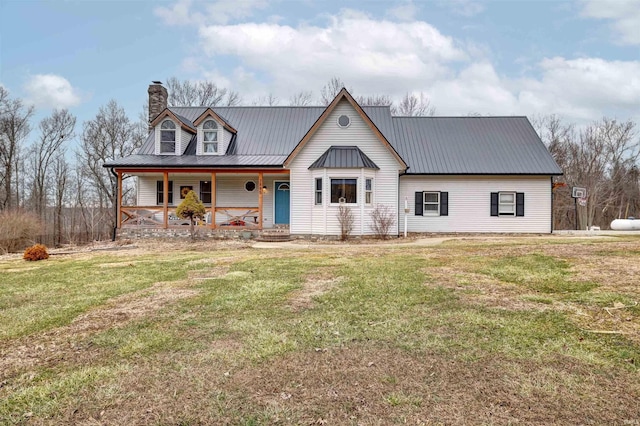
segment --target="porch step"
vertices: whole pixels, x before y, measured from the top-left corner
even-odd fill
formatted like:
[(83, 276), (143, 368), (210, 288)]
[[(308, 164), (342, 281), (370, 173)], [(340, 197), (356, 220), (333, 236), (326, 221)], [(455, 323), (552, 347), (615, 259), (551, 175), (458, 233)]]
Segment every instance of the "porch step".
[(272, 242), (279, 242), (290, 241), (291, 239), (288, 226), (278, 226), (275, 228), (269, 229), (265, 229), (261, 232), (260, 236), (256, 238), (257, 241)]

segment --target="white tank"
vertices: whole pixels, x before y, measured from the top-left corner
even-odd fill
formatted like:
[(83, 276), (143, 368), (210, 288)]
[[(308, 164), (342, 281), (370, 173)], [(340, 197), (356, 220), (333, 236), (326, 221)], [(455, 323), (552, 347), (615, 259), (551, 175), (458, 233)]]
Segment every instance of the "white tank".
[(622, 230), (626, 231), (631, 230), (640, 230), (640, 219), (628, 218), (630, 219), (616, 219), (612, 221), (610, 226), (612, 230)]

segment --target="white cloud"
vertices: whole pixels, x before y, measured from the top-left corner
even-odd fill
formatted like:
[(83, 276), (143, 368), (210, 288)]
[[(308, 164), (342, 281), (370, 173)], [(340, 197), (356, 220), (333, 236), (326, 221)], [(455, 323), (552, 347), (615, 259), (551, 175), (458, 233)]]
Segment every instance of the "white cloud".
[(583, 6), (582, 15), (586, 17), (600, 19), (611, 20), (613, 29), (619, 34), (619, 42), (623, 44), (636, 45), (640, 45), (640, 0), (617, 0), (613, 1), (591, 0), (583, 0)]
[(439, 114), (463, 115), (471, 112), (483, 114), (504, 115), (528, 115), (556, 113), (573, 121), (582, 123), (601, 118), (605, 114), (619, 114), (621, 118), (629, 118), (640, 119), (640, 61), (608, 61), (598, 58), (567, 59), (556, 57), (543, 59), (535, 66), (541, 75), (536, 78), (511, 79), (499, 75), (489, 62), (473, 63), (459, 73), (454, 78), (438, 80), (429, 87), (422, 88), (430, 97)]
[(268, 0), (220, 0), (209, 3), (198, 3), (192, 4), (192, 0), (178, 0), (172, 7), (157, 7), (153, 12), (159, 17), (168, 25), (176, 26), (185, 25), (199, 25), (210, 23), (225, 24), (233, 20), (245, 18), (253, 15), (255, 10), (267, 8), (268, 4)]
[(55, 108), (67, 108), (75, 106), (81, 102), (81, 98), (76, 89), (71, 86), (70, 82), (61, 76), (50, 74), (39, 74), (31, 77), (25, 85), (28, 101), (37, 106)]
[(209, 55), (231, 55), (237, 57), (245, 67), (268, 73), (274, 90), (287, 88), (292, 91), (309, 90), (336, 75), (360, 91), (381, 92), (391, 92), (395, 89), (410, 87), (415, 83), (432, 81), (448, 72), (447, 64), (468, 59), (466, 53), (457, 46), (453, 39), (445, 36), (432, 26), (424, 22), (399, 23), (375, 20), (359, 12), (344, 9), (339, 15), (330, 17), (325, 27), (302, 25), (296, 27), (265, 23), (250, 23), (227, 26), (216, 25), (200, 27), (200, 35), (203, 48)]
[(474, 113), (498, 115), (505, 115), (517, 113), (519, 108), (517, 99), (512, 90), (505, 86), (505, 82), (500, 78), (491, 64), (487, 62), (481, 62), (470, 65), (453, 78), (438, 80), (429, 87), (424, 88), (425, 92), (429, 95), (438, 114), (453, 115), (465, 115), (469, 113)]
[(519, 96), (522, 106), (527, 109), (534, 109), (540, 112), (554, 112), (580, 119), (590, 119), (599, 118), (606, 110), (625, 112), (632, 115), (640, 115), (640, 61), (608, 61), (598, 58), (584, 58), (569, 60), (558, 57), (542, 60), (539, 64), (543, 76), (537, 80), (528, 79), (521, 82)]
[[(470, 113), (501, 115), (525, 115), (558, 113), (575, 122), (584, 122), (601, 118), (604, 114), (640, 120), (640, 61), (609, 61), (598, 58), (562, 58), (528, 59), (522, 66), (526, 77), (502, 75), (495, 68), (490, 50), (474, 41), (460, 41), (441, 33), (438, 29), (423, 21), (397, 22), (374, 18), (359, 11), (345, 9), (333, 16), (327, 16), (325, 24), (289, 26), (277, 22), (245, 23), (230, 25), (201, 25), (199, 29), (200, 47), (207, 57), (185, 60), (185, 66), (198, 72), (201, 76), (240, 93), (246, 102), (271, 93), (281, 99), (287, 99), (299, 91), (313, 91), (317, 97), (321, 87), (333, 76), (339, 76), (356, 95), (387, 95), (398, 101), (406, 92), (425, 92), (441, 115), (464, 115)], [(226, 70), (220, 56), (233, 57), (234, 68)]]
[(412, 1), (408, 1), (408, 2), (392, 8), (387, 11), (387, 15), (400, 21), (413, 21), (418, 11), (418, 9)]

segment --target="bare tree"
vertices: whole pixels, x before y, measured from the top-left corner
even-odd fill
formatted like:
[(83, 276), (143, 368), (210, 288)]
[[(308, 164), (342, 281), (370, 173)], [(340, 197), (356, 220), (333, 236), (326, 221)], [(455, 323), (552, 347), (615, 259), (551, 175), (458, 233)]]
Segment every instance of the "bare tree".
[(238, 93), (227, 89), (219, 87), (212, 81), (198, 81), (180, 80), (175, 77), (170, 77), (167, 81), (166, 87), (169, 95), (168, 100), (168, 106), (205, 106), (209, 107), (220, 106), (235, 106), (240, 104), (240, 98)]
[(55, 213), (54, 230), (55, 245), (58, 246), (63, 242), (63, 211), (64, 203), (68, 188), (69, 172), (69, 165), (63, 155), (58, 155), (53, 164), (53, 179), (55, 183), (54, 192)]
[(13, 207), (17, 204), (16, 195), (14, 191), (14, 173), (22, 145), (29, 133), (31, 129), (29, 122), (34, 112), (34, 108), (25, 106), (20, 99), (11, 99), (6, 89), (0, 87), (0, 205), (0, 209), (9, 209)]
[(313, 95), (311, 91), (301, 91), (289, 97), (289, 106), (308, 106), (312, 104), (313, 100)]
[(400, 102), (397, 111), (399, 116), (433, 116), (435, 113), (435, 107), (431, 105), (429, 98), (422, 92), (418, 95), (407, 92)]
[(30, 149), (30, 157), (32, 180), (32, 191), (31, 196), (35, 212), (40, 218), (44, 220), (44, 214), (47, 204), (47, 187), (46, 182), (49, 175), (50, 168), (57, 158), (64, 155), (64, 145), (74, 138), (74, 132), (76, 121), (76, 117), (71, 114), (67, 109), (61, 110), (54, 110), (51, 116), (45, 118), (39, 123), (40, 134), (39, 138)]
[(254, 106), (276, 106), (279, 104), (279, 100), (273, 93), (269, 93), (268, 95), (260, 97), (256, 100), (253, 103)]
[[(576, 134), (572, 125), (566, 125), (556, 116), (549, 116), (541, 119), (533, 119), (534, 125), (553, 156), (564, 172), (562, 179), (567, 186), (557, 186), (554, 192), (554, 222), (556, 228), (570, 228), (577, 222), (579, 228), (584, 229), (592, 225), (607, 226), (614, 218), (628, 215), (629, 210), (634, 214), (640, 213), (640, 188), (639, 175), (640, 141), (635, 129), (636, 124), (632, 121), (621, 122), (607, 118), (595, 122)], [(573, 186), (585, 187), (588, 194), (585, 207), (578, 206), (576, 217), (570, 191)]]
[(329, 105), (340, 91), (342, 88), (346, 87), (344, 82), (338, 77), (334, 75), (329, 81), (320, 91), (322, 105)]
[[(105, 161), (131, 155), (140, 145), (144, 138), (136, 135), (136, 124), (131, 123), (123, 108), (118, 105), (116, 101), (112, 100), (106, 106), (101, 107), (96, 117), (92, 120), (85, 122), (78, 157), (83, 176), (91, 182), (96, 192), (96, 203), (92, 203), (91, 207), (107, 208), (115, 205), (117, 194), (117, 178), (108, 170), (102, 167)], [(111, 214), (111, 225), (115, 227), (115, 217)], [(99, 216), (91, 215), (94, 219)]]
[(389, 95), (370, 95), (368, 96), (356, 96), (355, 98), (359, 105), (364, 106), (384, 106), (389, 107), (392, 115), (397, 115), (397, 109)]

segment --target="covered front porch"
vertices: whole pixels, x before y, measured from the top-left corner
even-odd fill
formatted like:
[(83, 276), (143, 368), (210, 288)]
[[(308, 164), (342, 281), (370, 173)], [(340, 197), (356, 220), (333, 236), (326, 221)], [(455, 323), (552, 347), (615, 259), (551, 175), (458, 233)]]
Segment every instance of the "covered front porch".
[[(176, 170), (116, 169), (118, 183), (117, 224), (118, 229), (184, 229), (190, 222), (177, 216), (176, 209), (189, 191), (193, 190), (204, 204), (207, 211), (204, 218), (197, 221), (196, 227), (215, 230), (258, 230), (288, 227), (290, 215), (290, 191), (289, 174), (281, 169), (271, 170), (228, 170), (182, 169)], [(128, 178), (135, 178), (135, 200), (131, 196), (125, 202), (123, 182)]]

